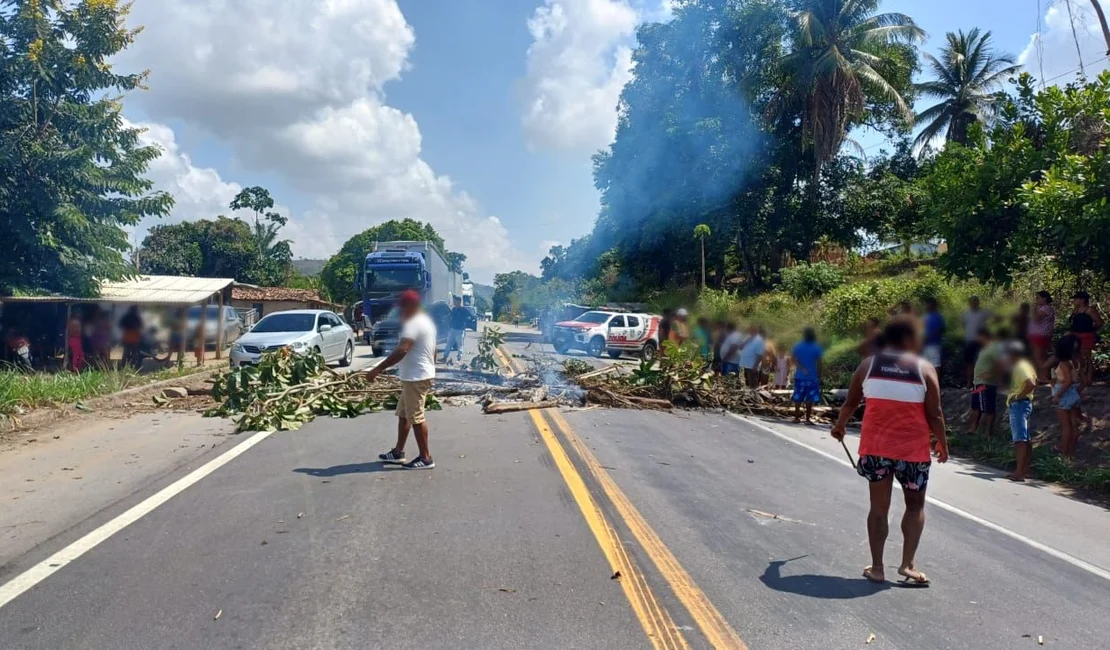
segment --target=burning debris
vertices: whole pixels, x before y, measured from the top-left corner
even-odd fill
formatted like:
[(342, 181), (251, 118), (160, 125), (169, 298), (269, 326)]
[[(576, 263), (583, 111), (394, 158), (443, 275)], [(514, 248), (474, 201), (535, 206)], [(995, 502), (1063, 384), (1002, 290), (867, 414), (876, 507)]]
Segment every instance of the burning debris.
[[(557, 393), (561, 404), (578, 405), (593, 405), (615, 408), (670, 410), (676, 407), (718, 409), (753, 415), (791, 416), (793, 407), (788, 393), (743, 387), (738, 377), (715, 375), (707, 370), (701, 357), (683, 349), (666, 346), (666, 350), (650, 361), (641, 361), (638, 366), (630, 367), (615, 365), (597, 369), (582, 360), (568, 359), (560, 367), (542, 356), (528, 359), (533, 369), (527, 375), (543, 378), (550, 394)], [(817, 418), (831, 418), (836, 416), (835, 409), (819, 408), (814, 411)]]

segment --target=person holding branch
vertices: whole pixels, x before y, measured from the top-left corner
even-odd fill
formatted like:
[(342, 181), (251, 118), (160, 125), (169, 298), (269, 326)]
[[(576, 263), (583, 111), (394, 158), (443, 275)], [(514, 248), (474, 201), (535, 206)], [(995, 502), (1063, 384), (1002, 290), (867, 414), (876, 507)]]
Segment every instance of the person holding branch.
[[(437, 336), (435, 324), (422, 308), (419, 294), (409, 289), (400, 295), (398, 305), (402, 327), (398, 346), (389, 356), (365, 374), (371, 382), (386, 369), (399, 364), (398, 377), (403, 388), (396, 408), (398, 420), (397, 442), (390, 451), (379, 455), (381, 462), (392, 464), (403, 464), (405, 469), (432, 469), (436, 466), (429, 450), (429, 430), (424, 411), (425, 398), (431, 389), (435, 375), (435, 348)], [(405, 448), (410, 427), (414, 431), (420, 455), (406, 464)]]
[(883, 333), (883, 350), (863, 360), (853, 375), (847, 399), (831, 432), (832, 436), (843, 443), (847, 424), (864, 397), (868, 399), (861, 430), (857, 472), (869, 481), (870, 510), (866, 521), (872, 562), (863, 571), (864, 577), (873, 582), (885, 582), (883, 558), (889, 527), (888, 517), (894, 479), (902, 486), (906, 509), (901, 524), (904, 541), (902, 560), (897, 572), (909, 583), (927, 586), (929, 578), (915, 567), (915, 557), (925, 523), (924, 507), (931, 462), (930, 438), (935, 436), (937, 461), (944, 464), (949, 459), (937, 370), (914, 352), (919, 349), (916, 325), (912, 319), (898, 315), (887, 324)]

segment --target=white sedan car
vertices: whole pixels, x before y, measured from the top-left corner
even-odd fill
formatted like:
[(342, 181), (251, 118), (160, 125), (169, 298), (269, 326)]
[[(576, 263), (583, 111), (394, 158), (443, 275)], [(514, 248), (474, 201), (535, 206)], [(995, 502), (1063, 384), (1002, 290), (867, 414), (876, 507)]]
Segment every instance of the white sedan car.
[(277, 350), (287, 347), (298, 353), (306, 353), (314, 349), (322, 354), (327, 362), (336, 362), (344, 368), (352, 363), (354, 353), (355, 337), (352, 328), (333, 312), (321, 310), (294, 310), (273, 313), (264, 317), (248, 332), (232, 345), (230, 356), (231, 367), (256, 364), (264, 352)]

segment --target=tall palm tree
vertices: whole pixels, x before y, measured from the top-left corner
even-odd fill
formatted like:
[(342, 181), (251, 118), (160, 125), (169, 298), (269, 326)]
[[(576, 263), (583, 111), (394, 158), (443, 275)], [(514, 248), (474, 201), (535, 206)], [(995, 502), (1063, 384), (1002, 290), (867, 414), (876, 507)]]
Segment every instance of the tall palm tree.
[(913, 112), (894, 85), (879, 71), (889, 69), (891, 45), (916, 43), (926, 36), (910, 17), (900, 13), (877, 13), (880, 0), (796, 0), (800, 9), (793, 14), (793, 48), (783, 61), (789, 77), (782, 98), (800, 109), (807, 140), (814, 150), (817, 178), (823, 165), (837, 154), (847, 137), (847, 131), (852, 122), (862, 117), (868, 100), (883, 100), (891, 102), (904, 119), (912, 123)]
[(939, 58), (927, 53), (925, 55), (935, 79), (915, 85), (918, 92), (941, 101), (916, 115), (917, 122), (925, 124), (915, 143), (919, 149), (942, 136), (945, 140), (967, 145), (968, 128), (975, 122), (990, 122), (998, 103), (998, 90), (1007, 78), (1020, 69), (1012, 56), (997, 52), (992, 46), (992, 34), (975, 28), (966, 33), (962, 31), (947, 34), (947, 44), (942, 48)]

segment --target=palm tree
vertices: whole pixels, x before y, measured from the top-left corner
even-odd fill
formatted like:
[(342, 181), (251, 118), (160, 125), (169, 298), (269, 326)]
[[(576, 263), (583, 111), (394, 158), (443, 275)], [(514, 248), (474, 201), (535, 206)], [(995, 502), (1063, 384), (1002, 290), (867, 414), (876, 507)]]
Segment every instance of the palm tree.
[(701, 246), (701, 283), (703, 291), (706, 287), (705, 252), (705, 240), (711, 235), (711, 231), (708, 225), (704, 224), (699, 224), (693, 229), (693, 234), (696, 239), (700, 240)]
[(916, 140), (915, 146), (921, 149), (943, 135), (946, 140), (966, 145), (969, 127), (976, 122), (988, 123), (993, 116), (998, 102), (997, 91), (1007, 78), (1020, 69), (1012, 56), (993, 50), (991, 32), (982, 32), (976, 28), (966, 33), (962, 31), (947, 34), (947, 44), (942, 48), (939, 58), (926, 53), (925, 56), (935, 79), (915, 85), (919, 93), (942, 101), (916, 115), (918, 122), (926, 124)]
[(894, 85), (879, 71), (888, 69), (893, 45), (917, 43), (926, 36), (909, 16), (899, 13), (876, 14), (881, 0), (798, 0), (802, 8), (793, 14), (794, 29), (792, 50), (782, 61), (790, 78), (777, 105), (782, 105), (784, 99), (800, 109), (807, 140), (814, 150), (817, 178), (823, 165), (837, 154), (847, 137), (847, 131), (852, 122), (862, 117), (868, 100), (890, 101), (905, 120), (912, 123), (913, 113)]

